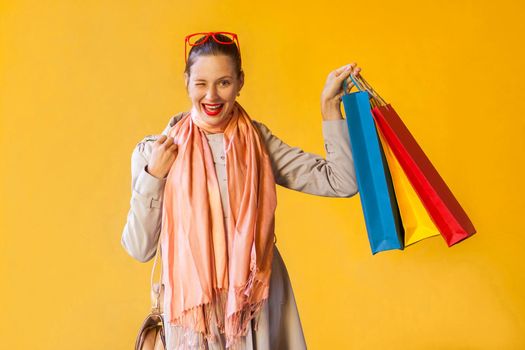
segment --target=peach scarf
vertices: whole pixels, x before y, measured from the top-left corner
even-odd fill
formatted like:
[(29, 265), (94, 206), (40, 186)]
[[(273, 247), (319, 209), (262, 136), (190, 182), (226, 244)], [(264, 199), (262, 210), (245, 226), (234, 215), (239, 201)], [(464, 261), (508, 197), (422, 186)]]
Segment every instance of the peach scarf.
[[(263, 305), (268, 299), (274, 240), (274, 217), (276, 206), (275, 182), (269, 157), (262, 139), (247, 113), (236, 101), (232, 113), (220, 126), (212, 127), (198, 118), (194, 110), (183, 117), (168, 132), (178, 145), (178, 155), (167, 177), (163, 198), (161, 241), (163, 272), (163, 281), (165, 285), (165, 315), (170, 324), (182, 326), (187, 332), (195, 331), (212, 340), (211, 323), (215, 323), (221, 333), (226, 333), (227, 349), (238, 344), (241, 336), (245, 336), (252, 317), (257, 320)], [(219, 187), (212, 153), (203, 130), (210, 132), (224, 132), (230, 217), (224, 222)], [(228, 225), (227, 235), (224, 225)]]

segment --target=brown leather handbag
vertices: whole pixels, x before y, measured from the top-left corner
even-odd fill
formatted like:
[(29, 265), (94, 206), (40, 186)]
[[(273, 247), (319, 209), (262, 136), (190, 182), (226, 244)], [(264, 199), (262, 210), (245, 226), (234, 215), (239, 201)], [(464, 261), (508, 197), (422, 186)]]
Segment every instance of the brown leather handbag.
[[(164, 287), (161, 282), (153, 283), (155, 268), (157, 264), (157, 260), (161, 254), (160, 251), (160, 237), (155, 258), (151, 274), (151, 278), (150, 282), (151, 286), (151, 294), (152, 306), (151, 311), (147, 316), (143, 322), (138, 333), (135, 344), (135, 350), (166, 350), (166, 344), (164, 327), (163, 304), (163, 299)], [(160, 264), (161, 277), (162, 275), (162, 261)]]

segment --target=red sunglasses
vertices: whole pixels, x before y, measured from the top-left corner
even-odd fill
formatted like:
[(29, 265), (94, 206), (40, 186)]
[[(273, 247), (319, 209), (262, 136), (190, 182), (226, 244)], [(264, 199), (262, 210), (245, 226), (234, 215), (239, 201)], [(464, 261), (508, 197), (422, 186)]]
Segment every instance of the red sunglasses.
[[(218, 43), (221, 44), (233, 44), (237, 43), (237, 45), (240, 55), (240, 45), (238, 39), (237, 34), (229, 32), (200, 32), (194, 33), (189, 35), (185, 37), (185, 62), (187, 63), (187, 43), (191, 47), (200, 45), (205, 43), (210, 37)], [(215, 36), (217, 34), (221, 34), (226, 36), (232, 40), (230, 41), (222, 41)]]

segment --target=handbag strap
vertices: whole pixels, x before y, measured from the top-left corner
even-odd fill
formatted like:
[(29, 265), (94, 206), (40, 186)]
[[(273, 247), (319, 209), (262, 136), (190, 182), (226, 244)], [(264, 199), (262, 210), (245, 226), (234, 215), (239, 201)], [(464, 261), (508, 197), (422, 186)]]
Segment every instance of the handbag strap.
[(160, 310), (160, 304), (159, 306), (161, 288), (162, 282), (162, 275), (163, 271), (162, 266), (162, 262), (161, 260), (160, 267), (160, 276), (158, 286), (158, 290), (155, 290), (153, 281), (154, 277), (155, 270), (159, 256), (161, 256), (161, 233), (159, 233), (159, 237), (158, 240), (156, 253), (152, 269), (150, 281), (151, 289), (152, 292), (155, 296), (154, 301), (155, 299), (152, 309), (156, 310)]

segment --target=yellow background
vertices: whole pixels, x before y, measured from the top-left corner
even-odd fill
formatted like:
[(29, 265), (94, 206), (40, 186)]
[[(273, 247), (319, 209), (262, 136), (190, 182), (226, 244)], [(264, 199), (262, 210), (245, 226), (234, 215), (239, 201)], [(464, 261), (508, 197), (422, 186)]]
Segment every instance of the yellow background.
[(265, 122), (284, 142), (324, 156), (319, 96), (329, 71), (355, 60), (363, 69), (363, 75), (394, 106), (469, 215), (479, 233), (449, 249), (441, 237), (432, 237), (402, 251), (385, 252), (372, 256), (367, 238), (359, 198), (323, 198), (279, 188), (276, 235), (294, 288), (309, 349), (525, 349), (524, 216), (524, 103), (523, 4), (517, 1), (324, 1), (315, 3), (279, 1), (2, 1), (0, 7), (0, 128), (1, 169), (0, 338), (4, 349), (131, 349), (140, 324), (149, 310), (149, 277), (152, 261), (142, 264), (128, 256), (119, 244), (130, 200), (130, 157), (135, 144), (145, 135), (162, 132), (172, 114), (190, 109), (183, 81), (185, 35), (197, 31), (224, 30), (238, 33), (247, 80), (239, 100), (253, 118)]

